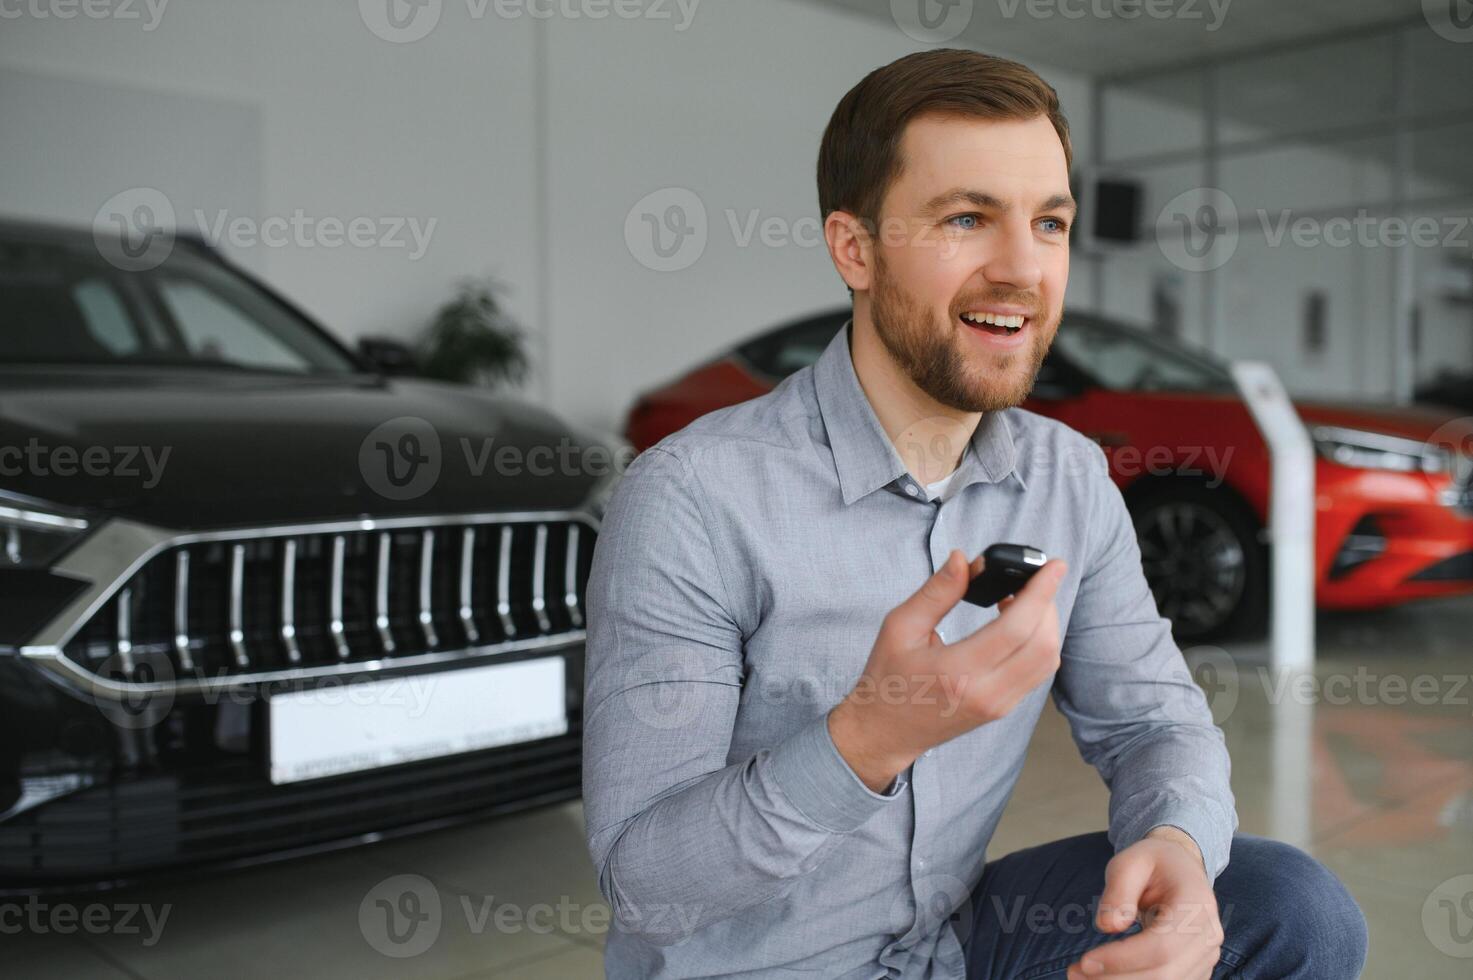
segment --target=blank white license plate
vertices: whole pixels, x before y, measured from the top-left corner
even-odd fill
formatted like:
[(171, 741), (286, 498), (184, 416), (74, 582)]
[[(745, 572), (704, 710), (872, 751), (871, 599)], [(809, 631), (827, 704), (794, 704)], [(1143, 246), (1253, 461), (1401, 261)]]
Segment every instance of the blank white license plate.
[(338, 685), (272, 696), (269, 701), (270, 779), (275, 785), (378, 768), (566, 734), (565, 659), (549, 658)]

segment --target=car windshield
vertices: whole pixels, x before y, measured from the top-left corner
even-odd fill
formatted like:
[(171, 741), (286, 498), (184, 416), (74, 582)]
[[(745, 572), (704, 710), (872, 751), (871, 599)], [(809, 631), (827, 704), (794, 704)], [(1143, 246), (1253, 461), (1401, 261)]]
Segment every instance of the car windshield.
[(1052, 349), (1105, 388), (1126, 392), (1229, 392), (1235, 390), (1235, 384), (1227, 367), (1207, 354), (1194, 351), (1175, 342), (1131, 327), (1091, 318), (1066, 316)]
[(177, 246), (165, 262), (147, 271), (125, 272), (105, 262), (100, 254), (81, 246), (0, 240), (0, 364), (178, 366), (300, 374), (344, 374), (360, 370), (351, 358), (302, 319), (247, 280), (224, 267)]

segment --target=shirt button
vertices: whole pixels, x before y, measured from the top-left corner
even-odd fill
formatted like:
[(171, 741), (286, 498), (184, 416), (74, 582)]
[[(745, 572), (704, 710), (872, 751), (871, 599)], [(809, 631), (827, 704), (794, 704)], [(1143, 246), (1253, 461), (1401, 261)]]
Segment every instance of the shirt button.
[(921, 871), (925, 870), (927, 865), (925, 859), (917, 859), (916, 864), (916, 868)]
[(923, 752), (923, 757), (928, 758), (932, 757), (934, 753), (934, 749), (929, 749)]
[(907, 494), (915, 497), (918, 493), (916, 486), (912, 484), (906, 484), (905, 489)]

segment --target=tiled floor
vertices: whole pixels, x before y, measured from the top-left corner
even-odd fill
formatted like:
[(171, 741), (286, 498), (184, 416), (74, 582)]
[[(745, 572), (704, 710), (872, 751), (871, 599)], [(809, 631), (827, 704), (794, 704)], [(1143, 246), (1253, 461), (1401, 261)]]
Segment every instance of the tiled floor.
[[(1473, 977), (1473, 706), (1473, 602), (1458, 601), (1382, 613), (1321, 617), (1317, 688), (1286, 686), (1261, 664), (1262, 648), (1187, 651), (1231, 745), (1242, 830), (1288, 840), (1306, 847), (1341, 876), (1367, 912), (1372, 935), (1368, 978), (1432, 980)], [(600, 949), (608, 922), (582, 842), (582, 809), (573, 803), (513, 818), (295, 863), (97, 898), (111, 927), (62, 935), (50, 930), (0, 928), (0, 975), (9, 978), (328, 978), (577, 978), (602, 976)], [(1106, 796), (1098, 781), (1079, 759), (1061, 717), (1049, 709), (1038, 731), (1024, 775), (990, 849), (991, 855), (1104, 826)], [(130, 902), (168, 919), (155, 929), (139, 914), (124, 933), (120, 909)], [(389, 935), (382, 901), (394, 905), (401, 922), (419, 921), (420, 929)]]

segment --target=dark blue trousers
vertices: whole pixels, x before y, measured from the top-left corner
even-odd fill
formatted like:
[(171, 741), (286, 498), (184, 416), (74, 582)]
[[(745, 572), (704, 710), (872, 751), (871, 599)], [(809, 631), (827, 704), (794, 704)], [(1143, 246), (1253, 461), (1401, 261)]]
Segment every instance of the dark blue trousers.
[[(1303, 851), (1281, 842), (1245, 834), (1234, 835), (1229, 865), (1213, 884), (1225, 936), (1214, 980), (1355, 980), (1365, 963), (1368, 930), (1361, 910), (1336, 876)], [(955, 923), (967, 954), (968, 980), (1063, 980), (1067, 967), (1089, 949), (1116, 938), (1097, 931), (1092, 924), (1104, 886), (1104, 868), (1115, 852), (1102, 831), (1048, 843), (989, 862), (977, 887)]]

